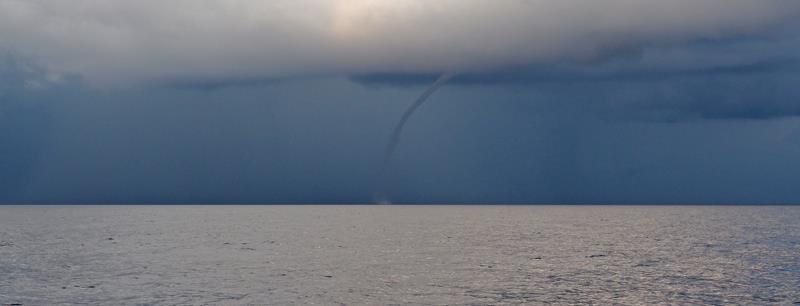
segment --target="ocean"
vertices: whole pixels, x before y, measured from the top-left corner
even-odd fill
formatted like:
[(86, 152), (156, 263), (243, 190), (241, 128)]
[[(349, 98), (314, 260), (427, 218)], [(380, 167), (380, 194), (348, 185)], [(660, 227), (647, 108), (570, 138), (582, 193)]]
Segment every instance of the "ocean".
[(0, 206), (0, 305), (374, 305), (701, 304), (800, 305), (800, 207), (782, 206), (125, 206)]

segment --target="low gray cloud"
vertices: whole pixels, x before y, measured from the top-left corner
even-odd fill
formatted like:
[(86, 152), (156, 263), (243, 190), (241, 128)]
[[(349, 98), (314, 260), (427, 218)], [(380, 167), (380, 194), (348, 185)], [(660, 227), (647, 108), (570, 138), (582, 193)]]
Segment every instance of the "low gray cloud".
[[(626, 70), (604, 71), (593, 69), (579, 69), (555, 65), (530, 67), (523, 69), (514, 69), (488, 73), (469, 73), (456, 76), (449, 83), (456, 85), (526, 84), (531, 85), (550, 83), (616, 82), (620, 81), (637, 82), (650, 82), (709, 76), (725, 76), (748, 75), (770, 73), (791, 73), (797, 71), (800, 67), (799, 62), (793, 59), (782, 59), (745, 64), (687, 68), (683, 69), (664, 69), (642, 68)], [(349, 77), (352, 81), (368, 86), (408, 86), (429, 84), (439, 76), (435, 74), (416, 74), (376, 73)]]
[[(586, 63), (558, 62), (516, 67), (488, 72), (463, 73), (450, 80), (452, 86), (503, 86), (522, 87), (554, 94), (553, 99), (563, 100), (592, 101), (592, 107), (604, 106), (610, 112), (628, 117), (662, 121), (698, 119), (770, 119), (800, 115), (797, 100), (800, 96), (796, 85), (800, 68), (800, 59), (795, 52), (800, 46), (795, 33), (790, 31), (779, 39), (754, 39), (704, 40), (667, 48), (647, 48), (632, 52), (624, 52), (601, 61)], [(426, 85), (436, 78), (436, 74), (391, 73), (386, 72), (350, 76), (351, 81), (370, 87), (404, 87)]]
[(278, 78), (261, 78), (257, 77), (245, 78), (197, 78), (185, 77), (169, 80), (162, 80), (154, 82), (155, 84), (165, 88), (188, 90), (193, 90), (210, 91), (236, 87), (243, 87), (266, 86), (279, 82), (284, 81), (284, 79)]

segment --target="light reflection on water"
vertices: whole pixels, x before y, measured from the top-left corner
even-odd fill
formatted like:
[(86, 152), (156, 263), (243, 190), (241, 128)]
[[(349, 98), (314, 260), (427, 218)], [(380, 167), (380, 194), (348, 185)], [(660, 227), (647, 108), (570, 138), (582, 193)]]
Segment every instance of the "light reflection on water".
[(281, 304), (416, 304), (516, 304), (523, 303), (720, 304), (800, 304), (800, 207), (683, 207), (493, 206), (144, 206), (106, 206), (18, 207), (0, 207), (0, 303), (21, 303), (25, 305), (77, 304)]

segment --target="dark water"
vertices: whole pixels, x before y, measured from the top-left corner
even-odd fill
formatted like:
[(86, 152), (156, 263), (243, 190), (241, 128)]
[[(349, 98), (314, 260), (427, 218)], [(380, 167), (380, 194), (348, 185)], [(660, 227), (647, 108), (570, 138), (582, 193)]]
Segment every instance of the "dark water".
[(60, 207), (0, 207), (0, 304), (49, 305), (64, 304), (131, 305), (215, 304), (224, 305), (270, 304), (282, 305), (473, 304), (566, 304), (585, 303), (608, 304), (766, 304), (789, 305), (800, 303), (800, 207), (576, 207), (540, 206), (281, 206), (99, 207), (66, 206)]

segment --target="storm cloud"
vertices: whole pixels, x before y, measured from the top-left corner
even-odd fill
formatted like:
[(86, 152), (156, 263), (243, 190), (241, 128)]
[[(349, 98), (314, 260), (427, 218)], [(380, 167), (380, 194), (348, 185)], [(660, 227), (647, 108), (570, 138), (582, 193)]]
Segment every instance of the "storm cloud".
[(720, 40), (761, 35), (766, 32), (779, 30), (799, 15), (800, 3), (792, 0), (682, 0), (660, 1), (618, 0), (587, 1), (511, 0), (452, 0), (430, 1), (404, 0), (297, 0), (251, 1), (195, 0), (158, 1), (154, 0), (126, 1), (79, 0), (71, 1), (23, 0), (0, 0), (0, 45), (39, 59), (55, 73), (79, 74), (96, 86), (156, 82), (172, 82), (176, 79), (257, 79), (305, 76), (366, 74), (381, 72), (404, 73), (481, 72), (562, 61), (588, 63), (649, 48), (666, 47), (702, 40)]

